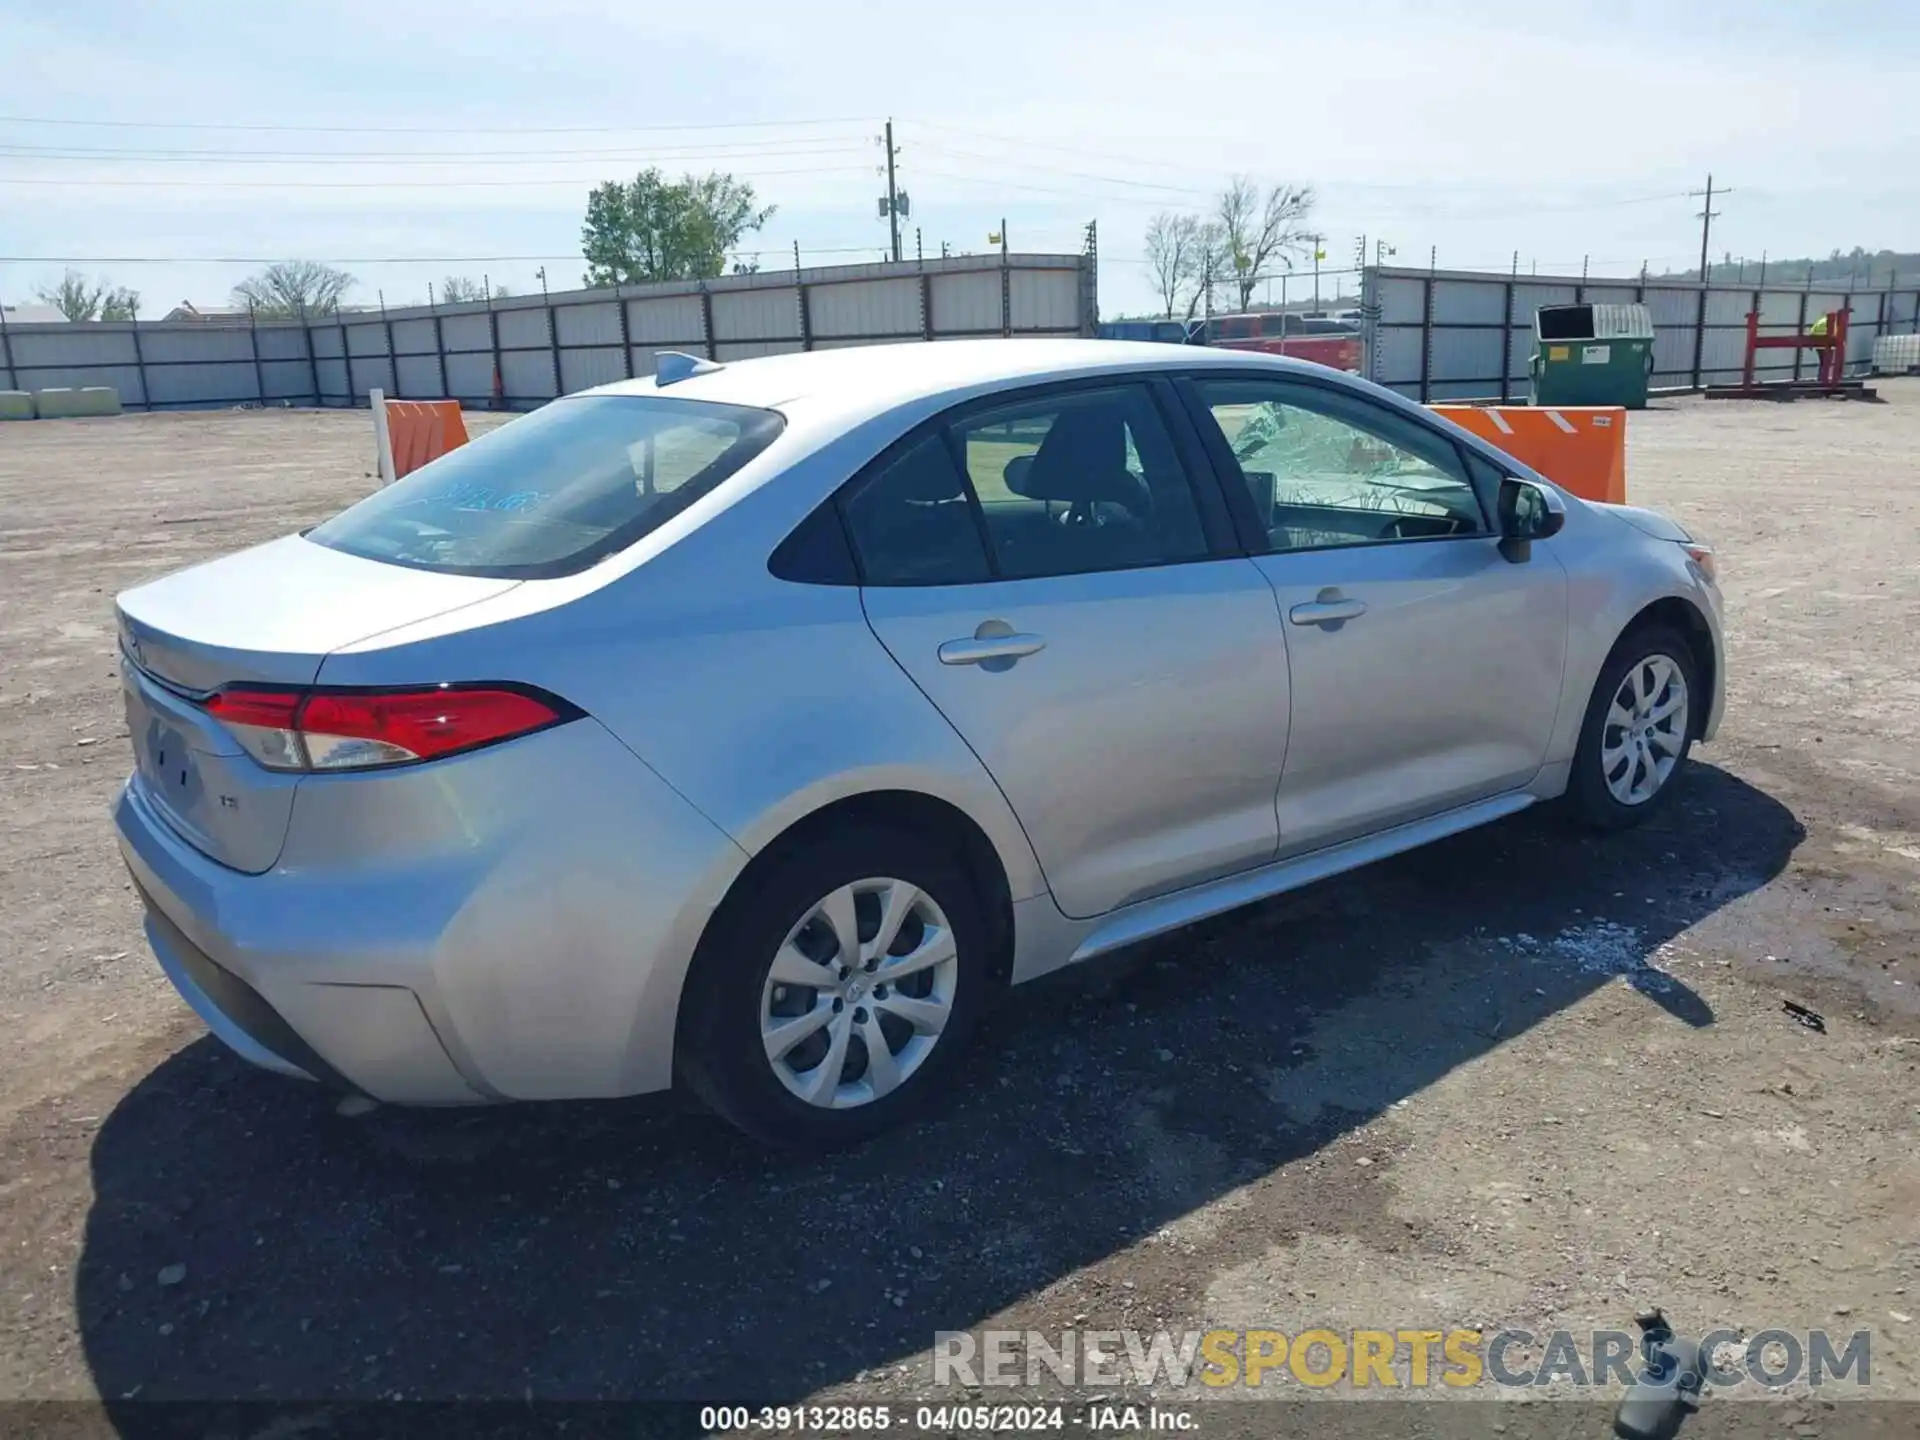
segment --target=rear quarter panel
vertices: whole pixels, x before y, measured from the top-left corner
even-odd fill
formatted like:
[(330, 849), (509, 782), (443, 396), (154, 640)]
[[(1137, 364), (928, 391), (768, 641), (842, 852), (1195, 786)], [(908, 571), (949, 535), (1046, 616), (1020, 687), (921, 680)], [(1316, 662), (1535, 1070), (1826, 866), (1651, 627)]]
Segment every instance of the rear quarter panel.
[(756, 853), (799, 819), (836, 800), (877, 790), (908, 789), (947, 801), (974, 819), (997, 849), (1016, 902), (1046, 890), (1034, 853), (1002, 794), (977, 757), (873, 637), (855, 587), (797, 585), (773, 577), (766, 562), (781, 538), (863, 462), (919, 417), (905, 412), (830, 439), (733, 503), (681, 518), (690, 522), (582, 576), (555, 582), (526, 582), (497, 602), (463, 611), (460, 629), (435, 620), (330, 655), (319, 678), (332, 684), (413, 684), (423, 679), (512, 679), (540, 685), (584, 708), (748, 853)]

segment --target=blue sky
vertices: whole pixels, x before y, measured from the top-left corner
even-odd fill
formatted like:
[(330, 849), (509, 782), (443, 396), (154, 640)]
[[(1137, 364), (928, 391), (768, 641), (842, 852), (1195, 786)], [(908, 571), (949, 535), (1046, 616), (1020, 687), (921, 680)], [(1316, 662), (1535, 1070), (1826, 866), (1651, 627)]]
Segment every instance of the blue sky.
[(1523, 269), (1615, 272), (1688, 265), (1698, 254), (1697, 189), (1708, 171), (1729, 186), (1712, 248), (1754, 258), (1852, 247), (1920, 249), (1920, 6), (1902, 3), (1393, 3), (1032, 3), (983, 0), (893, 8), (826, 1), (703, 5), (601, 0), (332, 0), (318, 7), (205, 3), (0, 4), (0, 257), (0, 297), (18, 303), (75, 257), (154, 257), (78, 267), (140, 290), (149, 315), (185, 299), (217, 304), (259, 256), (346, 259), (359, 300), (418, 301), (442, 274), (488, 272), (517, 291), (578, 284), (578, 223), (589, 186), (654, 163), (671, 172), (725, 168), (747, 176), (779, 211), (754, 244), (780, 265), (796, 240), (810, 263), (878, 257), (886, 226), (875, 216), (879, 124), (894, 117), (905, 187), (928, 247), (982, 248), (1004, 215), (1016, 249), (1077, 249), (1086, 221), (1100, 221), (1102, 308), (1109, 314), (1148, 305), (1140, 235), (1155, 209), (1200, 209), (1231, 174), (1314, 184), (1330, 265), (1348, 263), (1359, 234), (1387, 240), (1402, 263), (1505, 268), (1518, 249)]

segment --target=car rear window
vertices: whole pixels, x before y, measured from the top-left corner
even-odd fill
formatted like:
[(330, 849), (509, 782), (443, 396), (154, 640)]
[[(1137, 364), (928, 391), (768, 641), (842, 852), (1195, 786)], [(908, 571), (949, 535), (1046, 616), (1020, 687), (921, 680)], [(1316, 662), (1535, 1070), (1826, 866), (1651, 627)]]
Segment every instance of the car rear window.
[(545, 578), (574, 573), (635, 542), (714, 489), (770, 444), (785, 424), (775, 411), (663, 397), (602, 395), (560, 399), (460, 447), (308, 531), (308, 540), (364, 558), (455, 574), (507, 578)]

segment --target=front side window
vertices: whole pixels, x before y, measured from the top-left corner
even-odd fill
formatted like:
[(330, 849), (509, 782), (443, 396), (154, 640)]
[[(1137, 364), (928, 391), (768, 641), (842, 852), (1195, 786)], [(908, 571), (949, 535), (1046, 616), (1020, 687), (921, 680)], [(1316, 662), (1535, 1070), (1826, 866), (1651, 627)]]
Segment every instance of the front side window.
[(1254, 380), (1198, 380), (1194, 388), (1218, 426), (1251, 499), (1256, 519), (1275, 551), (1441, 538), (1488, 533), (1484, 515), (1458, 451), (1449, 440), (1384, 407), (1318, 387)]
[(631, 544), (713, 490), (774, 441), (785, 423), (775, 411), (662, 397), (600, 395), (563, 398), (459, 447), (306, 533), (308, 540), (365, 558), (452, 574), (542, 579), (577, 572)]

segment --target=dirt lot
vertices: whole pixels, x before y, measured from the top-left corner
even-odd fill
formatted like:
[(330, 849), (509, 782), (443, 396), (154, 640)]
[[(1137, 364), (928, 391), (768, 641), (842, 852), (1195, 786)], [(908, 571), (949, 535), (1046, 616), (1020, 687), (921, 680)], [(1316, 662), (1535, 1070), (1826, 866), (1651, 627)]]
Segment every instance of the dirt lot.
[[(1596, 841), (1532, 814), (1219, 922), (1014, 999), (990, 1027), (954, 1103), (930, 1125), (826, 1164), (768, 1158), (672, 1101), (343, 1117), (315, 1090), (253, 1072), (226, 1054), (172, 995), (146, 952), (106, 813), (128, 763), (113, 669), (112, 594), (140, 579), (310, 523), (370, 489), (365, 413), (164, 415), (0, 426), (0, 1399), (528, 1397), (892, 1398), (927, 1394), (924, 1363), (935, 1329), (1522, 1326), (1536, 1332), (1616, 1326), (1657, 1302), (1690, 1327), (1870, 1329), (1874, 1397), (1920, 1399), (1920, 541), (1920, 382), (1889, 382), (1882, 405), (1667, 402), (1631, 423), (1630, 490), (1718, 544), (1730, 609), (1731, 687), (1726, 726), (1660, 824)], [(1768, 1424), (1827, 1434), (1876, 1406), (1831, 1409), (1832, 1391), (1767, 1405)], [(1239, 1432), (1250, 1408), (1208, 1397), (1202, 1433)], [(1599, 1434), (1585, 1407), (1527, 1406), (1567, 1417), (1564, 1434)], [(1884, 1412), (1881, 1434), (1920, 1432), (1918, 1411)], [(1824, 1014), (1824, 1034), (1794, 1023), (1783, 998)]]

